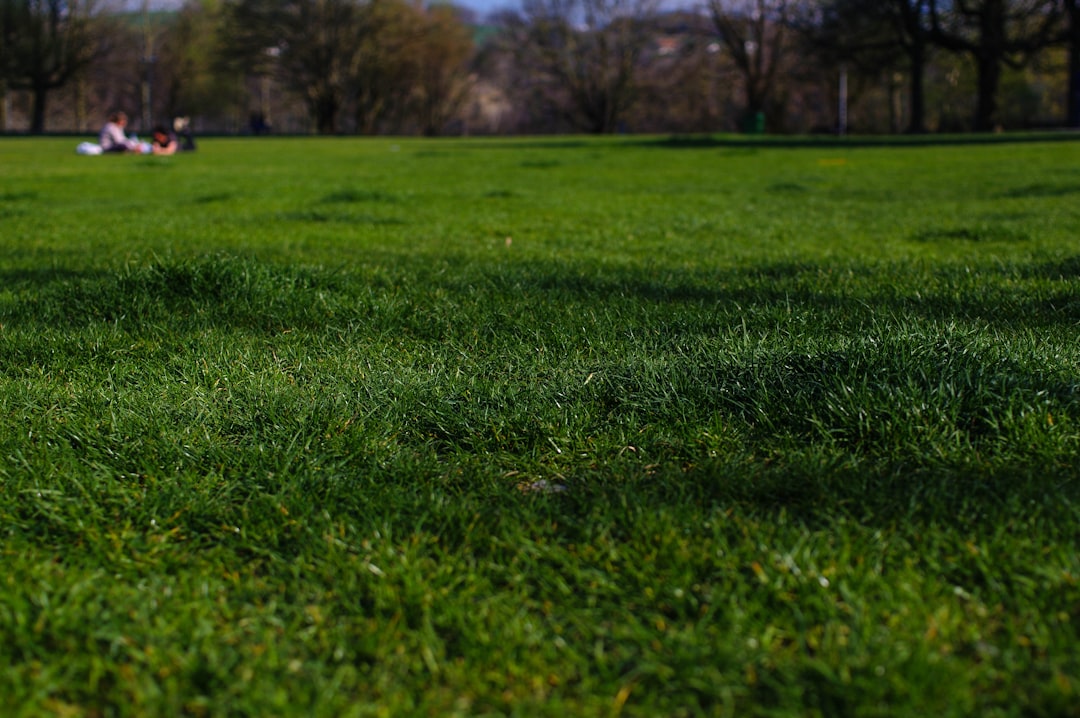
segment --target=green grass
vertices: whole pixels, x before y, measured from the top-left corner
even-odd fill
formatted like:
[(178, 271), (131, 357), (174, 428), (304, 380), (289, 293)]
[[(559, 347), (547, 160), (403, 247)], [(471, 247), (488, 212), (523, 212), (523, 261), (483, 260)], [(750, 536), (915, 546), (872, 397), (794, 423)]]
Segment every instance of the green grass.
[(196, 154), (163, 158), (74, 156), (73, 140), (0, 141), (0, 547), (0, 700), (11, 716), (272, 715), (339, 716), (1076, 715), (1080, 699), (1080, 163), (1080, 143), (856, 147), (564, 138), (547, 140), (204, 140)]

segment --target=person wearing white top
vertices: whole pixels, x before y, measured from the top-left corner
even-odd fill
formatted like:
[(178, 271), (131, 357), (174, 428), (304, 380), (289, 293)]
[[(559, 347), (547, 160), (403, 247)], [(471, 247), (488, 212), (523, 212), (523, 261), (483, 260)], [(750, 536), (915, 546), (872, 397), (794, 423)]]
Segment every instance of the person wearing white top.
[(128, 138), (124, 130), (129, 120), (124, 112), (115, 112), (109, 116), (108, 121), (101, 130), (99, 137), (99, 143), (104, 153), (115, 152), (141, 152), (141, 143), (136, 139)]

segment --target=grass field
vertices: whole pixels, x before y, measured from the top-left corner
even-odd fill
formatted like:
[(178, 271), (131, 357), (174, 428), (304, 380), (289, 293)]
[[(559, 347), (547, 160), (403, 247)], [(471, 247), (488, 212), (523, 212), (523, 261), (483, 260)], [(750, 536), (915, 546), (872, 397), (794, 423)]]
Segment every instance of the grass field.
[(0, 140), (0, 664), (0, 702), (11, 716), (499, 716), (1080, 716), (1080, 141), (884, 147), (562, 138), (546, 140), (205, 139), (196, 154), (171, 157), (76, 157), (73, 139)]

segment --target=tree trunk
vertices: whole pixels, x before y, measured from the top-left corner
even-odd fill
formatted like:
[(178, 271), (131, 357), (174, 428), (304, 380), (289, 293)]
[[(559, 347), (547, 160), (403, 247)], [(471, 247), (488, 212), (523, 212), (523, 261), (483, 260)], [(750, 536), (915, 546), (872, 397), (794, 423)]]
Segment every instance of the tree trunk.
[(926, 48), (925, 41), (921, 38), (915, 38), (911, 46), (910, 57), (911, 64), (910, 69), (910, 115), (908, 133), (913, 134), (920, 134), (925, 133), (925, 99), (924, 84), (925, 54)]
[(901, 94), (902, 76), (900, 73), (890, 72), (886, 70), (884, 74), (888, 95), (889, 132), (892, 134), (899, 134), (901, 130), (900, 126), (902, 121), (903, 107)]
[(33, 96), (30, 133), (36, 135), (43, 134), (45, 127), (45, 117), (48, 88), (44, 86), (35, 86), (32, 91)]
[(610, 120), (607, 103), (603, 97), (598, 105), (590, 109), (588, 122), (589, 126), (589, 131), (593, 134), (609, 134), (613, 132)]
[(1000, 82), (1001, 66), (998, 57), (993, 53), (983, 52), (977, 59), (978, 73), (977, 86), (978, 92), (976, 112), (974, 120), (974, 131), (979, 132), (987, 132), (994, 130), (994, 122), (997, 109), (997, 93)]
[(1075, 0), (1069, 0), (1066, 4), (1068, 16), (1068, 60), (1067, 97), (1066, 108), (1067, 112), (1066, 121), (1067, 126), (1075, 128), (1080, 127), (1080, 4)]
[(314, 117), (318, 134), (323, 135), (335, 134), (337, 130), (338, 101), (331, 93), (320, 94), (312, 101), (312, 113)]
[(974, 130), (979, 133), (994, 130), (997, 105), (997, 93), (1002, 72), (1001, 62), (1007, 51), (1008, 39), (1006, 27), (1007, 19), (1007, 0), (986, 0), (985, 6), (979, 16), (979, 45), (975, 53), (978, 77), (977, 82), (978, 94)]
[(1069, 50), (1069, 67), (1067, 113), (1067, 127), (1080, 128), (1080, 38), (1074, 37)]

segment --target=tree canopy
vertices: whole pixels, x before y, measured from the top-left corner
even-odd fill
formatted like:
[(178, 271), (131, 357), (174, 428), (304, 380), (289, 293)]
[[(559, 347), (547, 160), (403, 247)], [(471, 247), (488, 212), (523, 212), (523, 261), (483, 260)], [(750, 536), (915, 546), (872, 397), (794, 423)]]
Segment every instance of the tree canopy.
[(63, 86), (94, 59), (98, 40), (94, 25), (94, 0), (0, 0), (0, 67), (5, 88), (28, 91), (34, 100), (29, 131), (36, 133), (44, 131), (47, 100), (50, 92)]
[(706, 132), (744, 128), (748, 118), (774, 132), (836, 131), (841, 87), (856, 132), (958, 131), (1080, 123), (1080, 0), (717, 0), (681, 7), (653, 0), (522, 0), (521, 9), (485, 18), (449, 4), (424, 5), (411, 0), (186, 0), (177, 10), (126, 14), (104, 0), (0, 0), (0, 107), (0, 129), (86, 128), (88, 119), (122, 108), (144, 125), (152, 119), (191, 114), (197, 125), (228, 132), (269, 130), (289, 132), (438, 134), (462, 132)]

